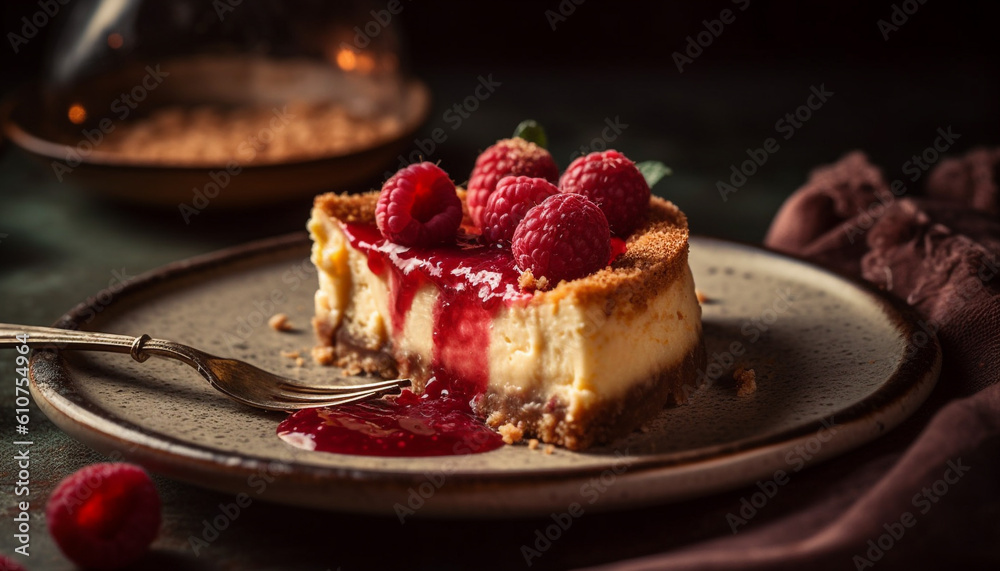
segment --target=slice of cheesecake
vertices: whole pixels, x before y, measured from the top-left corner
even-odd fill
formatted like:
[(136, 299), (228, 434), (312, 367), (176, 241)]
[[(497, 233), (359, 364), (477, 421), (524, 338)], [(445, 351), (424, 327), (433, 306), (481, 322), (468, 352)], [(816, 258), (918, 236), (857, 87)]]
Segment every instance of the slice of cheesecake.
[(530, 275), (519, 273), (509, 250), (487, 247), (468, 236), (456, 245), (431, 248), (410, 248), (385, 241), (374, 222), (378, 192), (359, 195), (324, 194), (316, 198), (308, 228), (313, 238), (312, 260), (319, 272), (314, 325), (320, 344), (318, 351), (340, 366), (387, 377), (410, 376), (418, 393), (432, 380), (447, 382), (448, 390), (468, 395), (474, 411), (495, 429), (511, 423), (527, 436), (578, 450), (625, 435), (656, 415), (668, 402), (683, 403), (705, 361), (699, 305), (687, 260), (689, 232), (685, 215), (672, 203), (652, 197), (646, 222), (627, 239), (610, 266), (581, 279), (560, 282), (547, 291), (533, 290)]

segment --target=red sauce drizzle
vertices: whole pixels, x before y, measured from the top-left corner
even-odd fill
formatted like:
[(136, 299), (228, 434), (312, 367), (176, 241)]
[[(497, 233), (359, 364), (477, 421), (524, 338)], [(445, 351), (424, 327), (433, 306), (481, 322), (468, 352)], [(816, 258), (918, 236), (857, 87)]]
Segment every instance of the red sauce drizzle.
[(353, 247), (367, 254), (369, 267), (375, 274), (388, 275), (392, 327), (395, 335), (400, 335), (416, 291), (425, 284), (436, 285), (441, 292), (434, 310), (432, 378), (421, 396), (406, 389), (397, 397), (338, 407), (297, 411), (278, 426), (278, 435), (294, 445), (327, 452), (379, 456), (430, 456), (464, 454), (489, 451), (502, 446), (502, 438), (474, 415), (472, 404), (489, 384), (487, 355), (492, 317), (501, 304), (512, 305), (527, 302), (532, 295), (521, 291), (518, 285), (519, 275), (510, 250), (482, 245), (472, 236), (463, 236), (456, 245), (431, 249), (407, 248), (386, 242), (375, 226), (346, 224), (343, 229)]
[(615, 261), (616, 259), (627, 251), (627, 247), (626, 243), (623, 239), (616, 237), (611, 237), (611, 254), (608, 263), (609, 265)]
[(445, 389), (450, 383), (434, 379), (420, 396), (407, 389), (400, 396), (331, 408), (307, 409), (294, 413), (279, 425), (277, 434), (291, 444), (319, 451), (357, 455), (403, 457), (457, 455), (490, 451), (502, 445), (501, 437), (473, 415), (468, 395), (450, 393)]
[[(399, 396), (338, 407), (300, 410), (278, 425), (278, 435), (291, 444), (313, 450), (345, 454), (404, 457), (454, 455), (485, 452), (502, 446), (502, 438), (475, 416), (472, 403), (484, 392), (489, 380), (487, 355), (492, 317), (501, 304), (512, 305), (528, 302), (532, 295), (521, 291), (518, 285), (519, 274), (509, 249), (485, 246), (477, 241), (475, 236), (462, 236), (456, 245), (431, 249), (407, 248), (387, 242), (375, 226), (344, 224), (343, 228), (352, 246), (367, 254), (369, 268), (377, 275), (388, 275), (392, 327), (394, 336), (400, 336), (416, 292), (425, 284), (436, 285), (441, 293), (434, 309), (432, 378), (421, 396), (404, 389)], [(611, 262), (627, 250), (623, 239), (612, 238)]]

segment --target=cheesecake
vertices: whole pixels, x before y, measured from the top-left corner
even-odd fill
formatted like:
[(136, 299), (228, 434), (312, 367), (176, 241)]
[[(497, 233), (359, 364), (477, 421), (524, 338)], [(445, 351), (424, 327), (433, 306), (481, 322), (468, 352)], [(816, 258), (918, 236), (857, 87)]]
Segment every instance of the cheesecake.
[(640, 225), (626, 236), (615, 240), (614, 255), (608, 265), (583, 277), (548, 284), (518, 267), (510, 250), (483, 243), (470, 222), (464, 191), (458, 190), (466, 217), (455, 243), (420, 247), (403, 246), (386, 239), (376, 224), (377, 192), (352, 195), (329, 193), (316, 197), (307, 228), (313, 240), (311, 257), (319, 276), (313, 323), (319, 344), (314, 354), (351, 372), (366, 372), (388, 378), (411, 377), (415, 392), (460, 394), (487, 426), (577, 450), (608, 443), (642, 426), (669, 404), (685, 403), (705, 362), (700, 308), (688, 262), (689, 231), (685, 215), (671, 202), (652, 196)]

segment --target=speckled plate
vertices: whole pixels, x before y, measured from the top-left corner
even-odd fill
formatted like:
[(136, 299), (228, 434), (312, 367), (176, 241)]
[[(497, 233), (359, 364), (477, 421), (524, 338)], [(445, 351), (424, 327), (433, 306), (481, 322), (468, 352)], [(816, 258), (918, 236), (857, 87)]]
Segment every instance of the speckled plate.
[[(688, 405), (666, 409), (648, 427), (606, 447), (578, 454), (558, 448), (552, 455), (519, 444), (483, 454), (442, 458), (377, 458), (310, 452), (283, 443), (274, 432), (284, 415), (248, 409), (215, 392), (187, 365), (154, 358), (140, 365), (124, 355), (69, 351), (35, 353), (31, 368), (34, 398), (50, 419), (68, 433), (103, 452), (130, 459), (167, 476), (235, 494), (244, 493), (274, 502), (358, 512), (455, 517), (562, 513), (575, 502), (588, 511), (616, 509), (705, 495), (773, 477), (779, 469), (789, 474), (862, 445), (900, 423), (922, 403), (939, 377), (940, 353), (936, 339), (919, 328), (912, 312), (871, 290), (806, 263), (755, 247), (713, 239), (693, 238), (690, 259), (698, 288), (709, 297), (703, 311), (709, 361), (703, 386), (692, 394)], [(66, 316), (63, 326), (172, 339), (302, 379), (331, 377), (337, 370), (312, 365), (307, 354), (314, 341), (309, 326), (316, 279), (305, 236), (297, 235), (253, 244), (165, 267), (93, 298), (101, 311), (81, 305)], [(736, 366), (752, 367), (757, 372), (757, 392), (738, 398), (731, 374)], [(280, 334), (265, 324), (275, 312), (287, 313), (298, 330)], [(299, 351), (307, 358), (303, 367), (280, 352)]]

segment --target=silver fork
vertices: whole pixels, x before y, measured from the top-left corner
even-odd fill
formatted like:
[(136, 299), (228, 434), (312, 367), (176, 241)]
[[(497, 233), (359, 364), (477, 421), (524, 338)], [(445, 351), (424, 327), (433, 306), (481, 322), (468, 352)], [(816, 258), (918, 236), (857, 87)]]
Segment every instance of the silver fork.
[(242, 361), (217, 357), (175, 342), (152, 338), (146, 334), (136, 337), (122, 335), (0, 323), (0, 348), (25, 345), (39, 349), (76, 349), (105, 351), (130, 354), (133, 359), (141, 363), (151, 355), (179, 360), (195, 368), (213, 387), (237, 401), (256, 408), (283, 411), (339, 405), (371, 399), (399, 390), (412, 384), (408, 378), (354, 385), (307, 385), (268, 372)]

